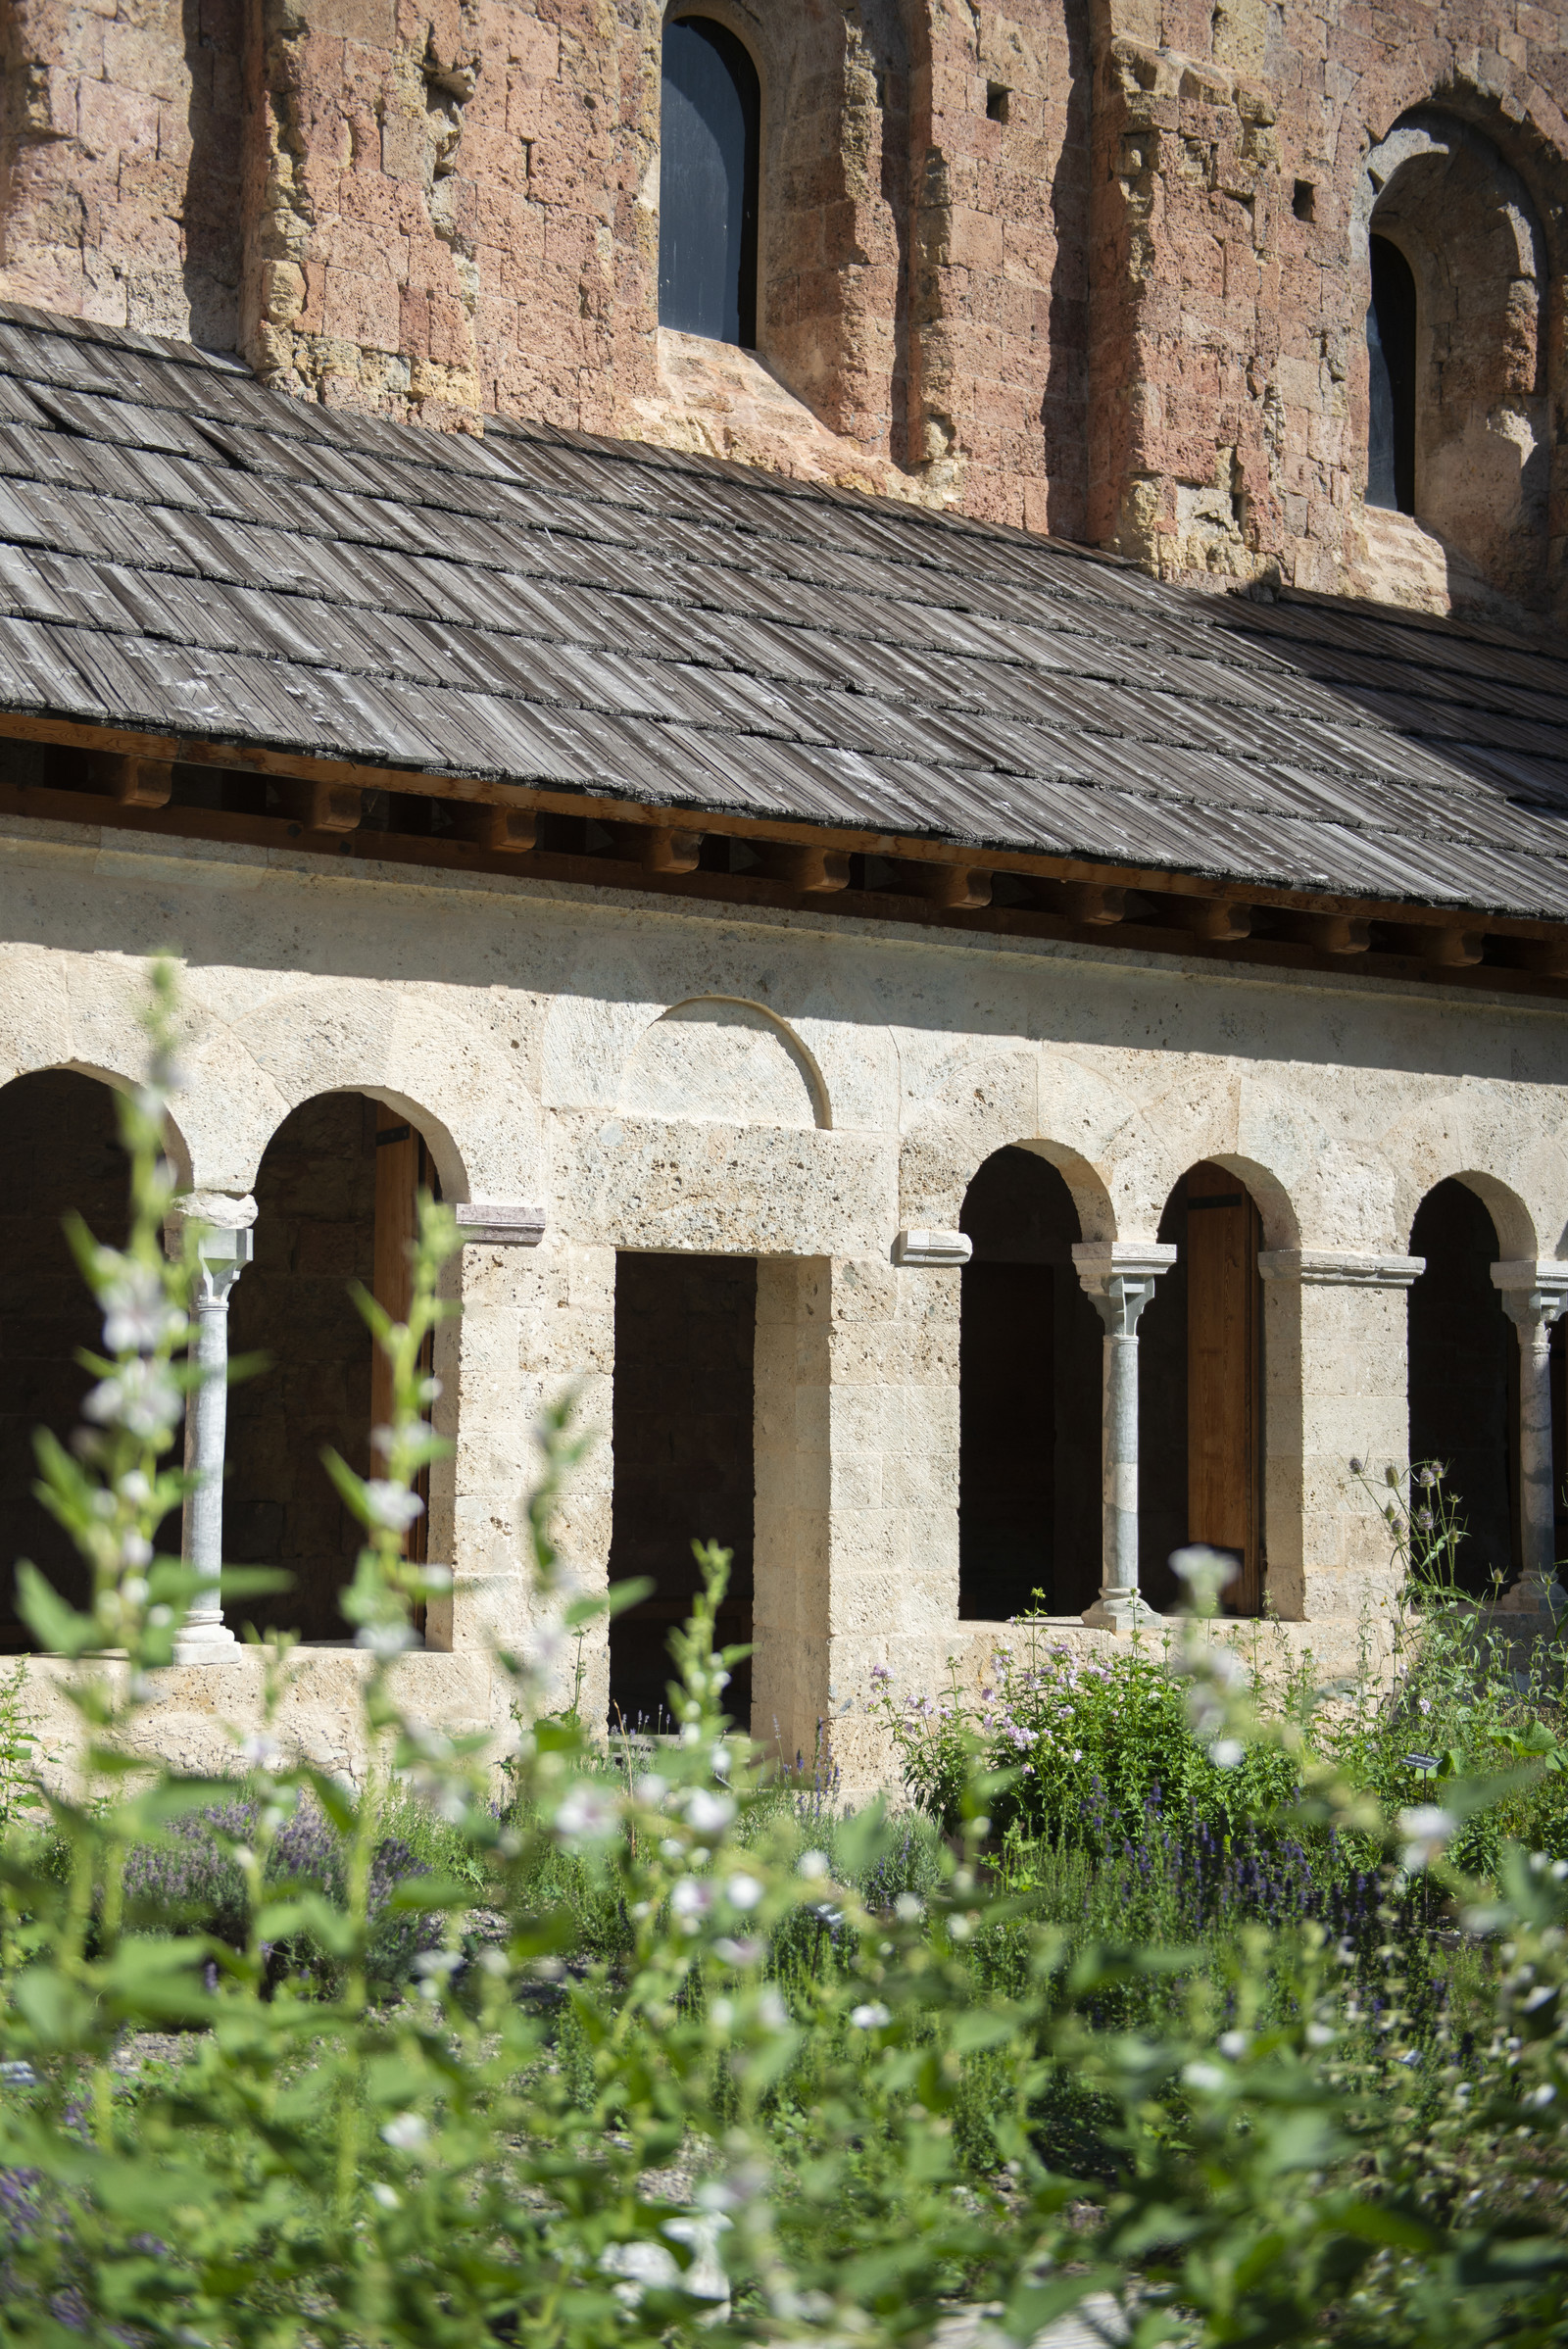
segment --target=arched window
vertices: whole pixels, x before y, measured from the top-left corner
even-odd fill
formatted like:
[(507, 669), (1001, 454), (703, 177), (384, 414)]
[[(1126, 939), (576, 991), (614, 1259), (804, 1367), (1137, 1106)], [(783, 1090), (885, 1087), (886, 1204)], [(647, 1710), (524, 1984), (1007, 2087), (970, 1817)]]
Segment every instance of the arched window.
[(755, 66), (741, 42), (722, 25), (699, 16), (666, 23), (662, 44), (659, 318), (662, 325), (749, 348), (756, 345), (760, 87)]
[(1370, 361), (1370, 409), (1367, 503), (1409, 514), (1415, 512), (1416, 296), (1414, 276), (1402, 253), (1389, 238), (1375, 234), (1370, 238), (1372, 296), (1365, 321)]

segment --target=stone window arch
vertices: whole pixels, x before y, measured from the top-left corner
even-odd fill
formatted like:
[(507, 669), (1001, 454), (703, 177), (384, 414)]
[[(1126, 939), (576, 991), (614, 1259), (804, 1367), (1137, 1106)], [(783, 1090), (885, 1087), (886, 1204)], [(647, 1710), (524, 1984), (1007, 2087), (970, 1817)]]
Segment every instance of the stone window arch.
[(752, 349), (758, 342), (758, 240), (760, 89), (757, 69), (745, 45), (728, 27), (706, 16), (670, 18), (663, 28), (661, 136), (659, 316), (661, 325)]
[(1368, 155), (1359, 208), (1369, 361), (1366, 503), (1409, 514), (1449, 550), (1449, 590), (1463, 597), (1487, 586), (1528, 606), (1542, 602), (1545, 586), (1547, 478), (1552, 435), (1542, 362), (1547, 268), (1540, 214), (1521, 177), (1479, 130), (1433, 108), (1405, 114)]

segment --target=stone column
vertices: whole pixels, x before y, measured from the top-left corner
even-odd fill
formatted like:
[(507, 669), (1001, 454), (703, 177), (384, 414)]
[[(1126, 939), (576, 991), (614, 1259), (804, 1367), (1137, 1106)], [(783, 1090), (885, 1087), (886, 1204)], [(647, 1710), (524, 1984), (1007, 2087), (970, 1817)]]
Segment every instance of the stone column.
[(1356, 1249), (1261, 1250), (1257, 1263), (1264, 1286), (1266, 1593), (1273, 1610), (1282, 1620), (1341, 1621), (1347, 1628), (1346, 1661), (1353, 1666), (1354, 1628), (1368, 1608), (1382, 1609), (1398, 1581), (1387, 1527), (1374, 1501), (1358, 1486), (1348, 1462), (1358, 1458), (1375, 1487), (1389, 1464), (1402, 1470), (1408, 1453), (1407, 1291), (1424, 1268), (1424, 1258)]
[(1551, 1327), (1568, 1307), (1568, 1263), (1552, 1260), (1505, 1260), (1493, 1264), (1490, 1275), (1519, 1335), (1519, 1437), (1521, 1577), (1501, 1603), (1512, 1611), (1554, 1615), (1568, 1604), (1556, 1576), (1554, 1486), (1549, 1352)]
[(1139, 1591), (1138, 1393), (1138, 1321), (1153, 1296), (1156, 1278), (1177, 1261), (1175, 1246), (1079, 1242), (1071, 1249), (1082, 1286), (1100, 1311), (1103, 1325), (1102, 1453), (1102, 1585), (1100, 1598), (1083, 1613), (1089, 1628), (1127, 1632), (1155, 1618)]
[(187, 1396), (184, 1463), (195, 1484), (185, 1499), (182, 1517), (182, 1556), (202, 1578), (174, 1645), (173, 1660), (177, 1666), (218, 1661), (235, 1650), (235, 1636), (223, 1622), (219, 1581), (222, 1563), (223, 1478), (225, 1456), (229, 1300), (240, 1274), (253, 1255), (254, 1199), (192, 1194), (177, 1203), (166, 1232), (172, 1253), (178, 1250), (184, 1222), (197, 1226), (197, 1264), (190, 1357), (200, 1376)]

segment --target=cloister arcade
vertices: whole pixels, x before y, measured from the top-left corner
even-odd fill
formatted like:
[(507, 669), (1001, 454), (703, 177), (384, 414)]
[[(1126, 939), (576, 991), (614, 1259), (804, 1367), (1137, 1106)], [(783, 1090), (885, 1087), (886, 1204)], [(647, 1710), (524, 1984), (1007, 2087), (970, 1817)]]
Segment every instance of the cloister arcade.
[[(1303, 1421), (1337, 1348), (1345, 1459), (1437, 1461), (1461, 1524), (1457, 1576), (1467, 1593), (1543, 1604), (1558, 1553), (1564, 1395), (1562, 1334), (1568, 1264), (1529, 1252), (1530, 1209), (1495, 1174), (1466, 1168), (1437, 1177), (1414, 1202), (1401, 1251), (1302, 1249), (1288, 1189), (1258, 1161), (1200, 1156), (1170, 1179), (1150, 1241), (1107, 1239), (1115, 1178), (1050, 1141), (1004, 1142), (970, 1167), (954, 1230), (905, 1229), (892, 1248), (894, 1282), (928, 1294), (921, 1343), (944, 1372), (946, 1400), (919, 1430), (921, 1507), (956, 1520), (956, 1577), (931, 1583), (936, 1631), (976, 1633), (1027, 1610), (1114, 1633), (1174, 1605), (1171, 1551), (1202, 1541), (1236, 1556), (1229, 1612), (1321, 1618), (1304, 1521), (1326, 1505)], [(734, 1694), (760, 1736), (801, 1737), (793, 1659), (831, 1636), (837, 1597), (797, 1519), (810, 1463), (824, 1450), (827, 1493), (864, 1476), (865, 1428), (837, 1441), (822, 1399), (834, 1374), (805, 1357), (835, 1320), (838, 1262), (737, 1248), (600, 1247), (602, 1329), (550, 1366), (579, 1384), (606, 1436), (599, 1476), (609, 1526), (579, 1522), (611, 1581), (648, 1576), (653, 1593), (615, 1621), (601, 1685), (612, 1723), (658, 1718), (667, 1635), (697, 1584), (692, 1538), (718, 1540), (734, 1558), (721, 1629), (758, 1648)], [(360, 1281), (396, 1314), (407, 1306), (407, 1248), (420, 1188), (468, 1188), (447, 1126), (406, 1097), (340, 1089), (288, 1105), (261, 1146), (241, 1212), (252, 1252), (225, 1290), (230, 1349), (257, 1365), (229, 1398), (223, 1476), (223, 1558), (286, 1571), (289, 1592), (238, 1609), (246, 1623), (295, 1629), (311, 1649), (347, 1641), (337, 1597), (352, 1571), (357, 1533), (319, 1462), (327, 1444), (364, 1469), (388, 1398), (348, 1285)], [(29, 1490), (31, 1427), (70, 1428), (86, 1379), (75, 1357), (97, 1335), (60, 1225), (63, 1201), (111, 1242), (124, 1225), (110, 1077), (70, 1067), (30, 1071), (0, 1090), (0, 1159), (9, 1227), (0, 1309), (0, 1542), (79, 1598), (78, 1568)], [(459, 1455), (439, 1468), (414, 1540), (430, 1558), (458, 1557), (456, 1595), (422, 1631), (431, 1650), (475, 1644), (498, 1574), (492, 1515), (484, 1573), (463, 1577), (465, 1487), (492, 1421), (526, 1419), (542, 1385), (525, 1337), (507, 1363), (481, 1325), (513, 1251), (538, 1248), (543, 1218), (494, 1202), (466, 1206), (461, 1291), (471, 1326), (447, 1342), (440, 1418)], [(1393, 1372), (1402, 1380), (1406, 1448), (1356, 1402)], [(0, 1645), (28, 1646), (7, 1590)], [(192, 1648), (189, 1661), (223, 1652), (231, 1626)], [(877, 1438), (884, 1482), (899, 1444), (885, 1427)]]

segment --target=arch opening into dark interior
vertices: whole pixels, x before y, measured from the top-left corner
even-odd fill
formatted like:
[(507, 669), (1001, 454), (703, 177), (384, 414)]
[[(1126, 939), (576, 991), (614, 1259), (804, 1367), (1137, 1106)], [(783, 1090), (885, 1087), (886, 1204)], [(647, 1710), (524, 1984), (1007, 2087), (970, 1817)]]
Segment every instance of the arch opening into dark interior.
[[(32, 1439), (40, 1426), (69, 1443), (93, 1377), (76, 1360), (78, 1349), (103, 1350), (102, 1320), (74, 1257), (62, 1224), (69, 1211), (78, 1212), (96, 1241), (117, 1248), (126, 1240), (128, 1164), (120, 1146), (116, 1098), (109, 1084), (78, 1072), (49, 1069), (18, 1078), (0, 1090), (0, 1227), (4, 1250), (0, 1286), (0, 1653), (25, 1653), (37, 1644), (17, 1612), (15, 1562), (29, 1558), (72, 1605), (83, 1609), (91, 1600), (91, 1575), (70, 1538), (32, 1493), (37, 1472)], [(178, 1517), (162, 1529), (161, 1547), (178, 1549)], [(177, 1430), (168, 1460), (178, 1463), (180, 1440)]]
[[(674, 1674), (667, 1646), (670, 1632), (686, 1619), (702, 1579), (693, 1551), (693, 1541), (715, 1542), (732, 1552), (728, 1588), (718, 1615), (720, 1645), (746, 1644), (752, 1639), (755, 1498), (754, 1391), (758, 1279), (755, 1257), (621, 1250), (616, 1258), (612, 1411), (613, 1478), (610, 1581), (613, 1584), (647, 1576), (656, 1586), (651, 1595), (612, 1618), (610, 1637), (611, 1727), (631, 1730), (668, 1728), (666, 1688)], [(722, 1701), (725, 1712), (746, 1729), (752, 1720), (750, 1660), (736, 1666)]]
[(1183, 1596), (1168, 1562), (1174, 1550), (1199, 1542), (1233, 1555), (1238, 1573), (1220, 1598), (1224, 1612), (1239, 1615), (1260, 1614), (1266, 1570), (1264, 1512), (1264, 1374), (1262, 1286), (1257, 1268), (1262, 1227), (1257, 1204), (1238, 1174), (1204, 1161), (1184, 1174), (1167, 1199), (1157, 1238), (1178, 1248), (1177, 1263), (1161, 1275), (1140, 1324), (1139, 1446), (1140, 1586), (1145, 1599), (1166, 1612)]
[(974, 1248), (960, 1275), (959, 1608), (962, 1619), (1002, 1622), (1038, 1606), (1050, 1614), (1080, 1613), (1098, 1594), (1101, 1579), (1101, 1319), (1078, 1280), (1070, 1251), (1082, 1229), (1067, 1185), (1058, 1171), (1035, 1151), (1009, 1146), (979, 1167), (965, 1197), (960, 1223)]
[[(1518, 1349), (1490, 1269), (1500, 1253), (1493, 1218), (1479, 1196), (1454, 1177), (1434, 1186), (1417, 1210), (1410, 1241), (1411, 1253), (1425, 1258), (1425, 1269), (1410, 1287), (1408, 1301), (1409, 1455), (1414, 1476), (1424, 1468), (1442, 1468), (1442, 1494), (1459, 1530), (1453, 1557), (1453, 1577), (1461, 1590), (1479, 1596), (1517, 1572), (1520, 1554), (1517, 1440)], [(1411, 1496), (1416, 1508), (1431, 1507), (1433, 1498), (1416, 1484)]]
[(725, 26), (701, 16), (666, 22), (662, 38), (660, 216), (659, 318), (661, 325), (747, 348), (756, 348), (760, 92), (757, 69), (743, 44)]
[[(287, 1590), (239, 1602), (230, 1611), (233, 1622), (293, 1630), (314, 1644), (345, 1639), (350, 1636), (339, 1605), (364, 1537), (321, 1463), (328, 1445), (361, 1474), (380, 1473), (370, 1434), (391, 1416), (390, 1372), (348, 1291), (357, 1280), (398, 1320), (406, 1317), (413, 1290), (408, 1248), (416, 1232), (417, 1193), (439, 1191), (427, 1149), (416, 1127), (396, 1110), (356, 1092), (318, 1095), (291, 1111), (270, 1141), (257, 1176), (253, 1260), (234, 1288), (229, 1310), (230, 1356), (259, 1355), (265, 1366), (229, 1391), (223, 1554), (232, 1565), (275, 1567), (291, 1576)], [(410, 1530), (409, 1553), (425, 1557), (427, 1514)]]
[(1417, 291), (1410, 264), (1390, 237), (1371, 234), (1371, 295), (1366, 319), (1370, 393), (1367, 504), (1413, 515), (1415, 512), (1417, 331)]

